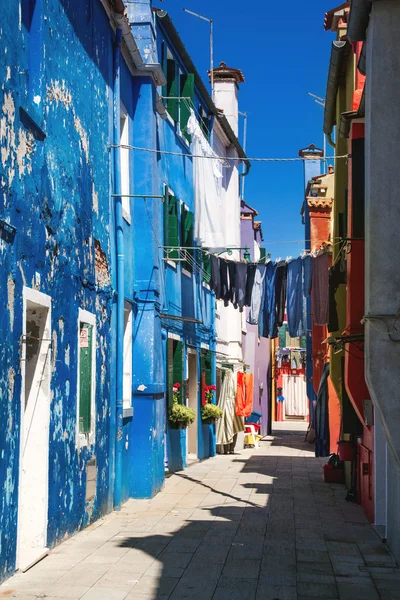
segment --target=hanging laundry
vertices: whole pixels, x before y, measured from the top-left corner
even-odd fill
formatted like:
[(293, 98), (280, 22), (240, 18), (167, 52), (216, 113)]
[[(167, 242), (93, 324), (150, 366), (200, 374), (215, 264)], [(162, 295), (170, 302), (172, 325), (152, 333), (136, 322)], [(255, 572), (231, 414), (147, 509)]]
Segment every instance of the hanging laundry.
[(306, 330), (306, 324), (304, 316), (306, 302), (303, 291), (303, 261), (300, 257), (288, 263), (287, 282), (287, 317), (289, 334), (291, 338), (299, 337), (305, 334)]
[(246, 282), (247, 268), (247, 263), (238, 262), (236, 263), (235, 280), (235, 298), (234, 305), (235, 309), (238, 308), (240, 312), (242, 312), (245, 304)]
[(342, 266), (342, 261), (339, 259), (329, 270), (329, 307), (328, 330), (330, 332), (335, 332), (339, 330), (339, 322), (335, 295), (340, 285), (346, 283), (346, 272)]
[(305, 297), (309, 297), (311, 293), (312, 279), (312, 272), (313, 260), (312, 255), (308, 254), (302, 257), (303, 265), (303, 293)]
[(251, 298), (251, 307), (248, 319), (249, 324), (258, 324), (262, 298), (263, 292), (264, 279), (266, 272), (266, 265), (257, 265), (255, 275)]
[(211, 160), (216, 155), (205, 137), (197, 121), (194, 111), (190, 108), (190, 115), (187, 125), (187, 132), (192, 136), (192, 153), (194, 154), (193, 163), (195, 194), (195, 239), (203, 246), (212, 250), (224, 248), (226, 243), (225, 234), (225, 221), (226, 217), (222, 201), (220, 180), (222, 179), (222, 172), (221, 161), (217, 159)]
[(329, 275), (329, 263), (330, 257), (328, 253), (323, 253), (314, 258), (312, 272), (312, 288), (311, 292), (312, 300), (312, 309), (314, 321), (316, 325), (326, 325), (328, 322), (329, 306), (328, 297), (329, 283), (328, 279)]
[(277, 269), (276, 264), (269, 262), (266, 266), (266, 274), (264, 280), (262, 305), (259, 318), (259, 332), (260, 336), (265, 337), (274, 338), (278, 336), (278, 331), (276, 321), (276, 281)]
[(228, 266), (228, 262), (224, 259), (220, 259), (220, 280), (221, 290), (220, 299), (224, 300), (224, 306), (228, 306), (230, 298), (229, 295), (229, 287)]
[(216, 422), (216, 438), (217, 450), (220, 452), (232, 452), (234, 448), (235, 439), (238, 432), (244, 431), (244, 419), (236, 415), (236, 387), (235, 376), (232, 370), (225, 371), (220, 394), (218, 401), (218, 405), (223, 411), (223, 417)]
[(254, 382), (254, 376), (250, 373), (238, 372), (237, 377), (236, 411), (236, 415), (242, 417), (246, 417), (251, 415), (253, 402)]
[(219, 259), (216, 255), (212, 254), (210, 256), (211, 269), (210, 286), (211, 290), (215, 291), (216, 300), (221, 298), (221, 287), (220, 268)]
[(229, 283), (228, 296), (228, 300), (233, 303), (237, 302), (236, 301), (236, 289), (235, 285), (236, 275), (236, 263), (233, 261), (228, 261)]
[(247, 267), (246, 291), (245, 296), (245, 306), (251, 306), (251, 302), (253, 286), (254, 286), (255, 277), (257, 266), (256, 264), (248, 264)]
[(281, 261), (277, 266), (275, 291), (276, 295), (276, 322), (278, 327), (280, 327), (284, 321), (286, 305), (287, 277), (287, 264), (285, 261)]

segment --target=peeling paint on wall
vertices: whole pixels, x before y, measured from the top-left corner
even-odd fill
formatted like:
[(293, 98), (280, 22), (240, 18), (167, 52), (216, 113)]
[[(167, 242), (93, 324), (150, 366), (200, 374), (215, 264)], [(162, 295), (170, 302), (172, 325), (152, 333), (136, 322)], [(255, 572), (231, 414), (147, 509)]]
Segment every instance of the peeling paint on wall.
[(15, 282), (13, 276), (10, 274), (8, 277), (7, 285), (8, 299), (7, 307), (10, 314), (10, 328), (12, 332), (14, 328), (14, 312), (15, 290)]

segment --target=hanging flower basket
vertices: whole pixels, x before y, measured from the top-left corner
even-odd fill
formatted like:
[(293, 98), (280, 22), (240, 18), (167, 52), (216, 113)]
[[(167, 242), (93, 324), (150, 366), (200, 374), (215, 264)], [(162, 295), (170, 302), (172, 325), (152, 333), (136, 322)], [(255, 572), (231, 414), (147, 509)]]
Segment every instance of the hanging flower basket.
[(352, 442), (344, 440), (339, 440), (338, 443), (338, 453), (341, 461), (345, 462), (346, 461), (351, 461), (354, 459), (355, 451), (354, 445)]
[(179, 383), (175, 383), (173, 387), (173, 404), (169, 411), (169, 423), (170, 429), (186, 429), (190, 424), (194, 422), (195, 418), (195, 412), (190, 408), (182, 404), (179, 404), (180, 394), (180, 387), (181, 387)]
[(202, 421), (203, 424), (214, 424), (216, 420), (220, 419), (223, 415), (223, 411), (217, 406), (212, 402), (214, 394), (216, 390), (216, 386), (207, 386), (205, 390), (205, 394), (206, 402), (202, 407), (201, 411)]

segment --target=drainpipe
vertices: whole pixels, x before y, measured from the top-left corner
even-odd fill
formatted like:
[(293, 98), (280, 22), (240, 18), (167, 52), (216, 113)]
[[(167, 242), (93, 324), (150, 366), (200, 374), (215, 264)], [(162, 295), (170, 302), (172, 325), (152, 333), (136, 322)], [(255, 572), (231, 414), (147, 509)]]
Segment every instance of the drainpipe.
[(124, 243), (122, 209), (120, 162), (120, 148), (116, 147), (120, 142), (120, 48), (122, 37), (122, 31), (120, 27), (116, 31), (113, 53), (113, 73), (114, 77), (113, 84), (113, 137), (114, 149), (113, 154), (115, 202), (115, 215), (117, 255), (117, 340), (116, 381), (116, 450), (115, 473), (114, 504), (115, 510), (120, 510), (121, 500), (122, 476), (123, 430), (123, 345), (124, 319)]

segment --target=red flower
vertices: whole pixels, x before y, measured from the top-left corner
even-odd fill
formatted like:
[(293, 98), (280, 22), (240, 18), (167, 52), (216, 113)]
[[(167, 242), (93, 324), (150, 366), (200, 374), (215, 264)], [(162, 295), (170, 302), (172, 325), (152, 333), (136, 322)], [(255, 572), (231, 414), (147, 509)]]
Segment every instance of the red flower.
[(178, 388), (178, 390), (181, 386), (181, 384), (179, 383), (174, 383), (173, 387)]
[(212, 391), (216, 391), (216, 386), (214, 385), (210, 385), (208, 389)]

